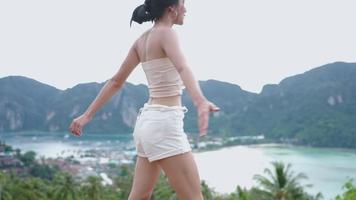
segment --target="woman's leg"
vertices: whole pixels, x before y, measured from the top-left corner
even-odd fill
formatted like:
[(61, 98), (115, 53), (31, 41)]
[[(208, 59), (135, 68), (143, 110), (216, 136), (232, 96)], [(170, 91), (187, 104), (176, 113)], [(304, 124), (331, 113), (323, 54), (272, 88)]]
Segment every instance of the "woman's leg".
[(152, 162), (150, 163), (147, 158), (143, 157), (137, 156), (137, 158), (134, 175), (133, 185), (128, 199), (131, 200), (149, 200), (152, 194), (154, 187), (155, 184), (159, 177), (161, 169), (157, 162)]
[(203, 198), (201, 191), (200, 183), (200, 179), (198, 171), (193, 155), (191, 151), (189, 152), (165, 158), (157, 161), (167, 176), (170, 184), (174, 189), (178, 196), (180, 200), (202, 200)]

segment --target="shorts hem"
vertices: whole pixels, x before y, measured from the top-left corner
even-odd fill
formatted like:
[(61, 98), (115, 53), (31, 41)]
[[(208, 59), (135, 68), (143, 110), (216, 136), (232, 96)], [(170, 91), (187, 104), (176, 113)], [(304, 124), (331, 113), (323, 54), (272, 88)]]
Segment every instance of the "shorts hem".
[(148, 156), (140, 153), (137, 153), (136, 152), (137, 156), (143, 157), (147, 157)]
[(149, 161), (149, 162), (153, 162), (153, 161), (169, 157), (176, 155), (182, 154), (188, 152), (192, 150), (189, 148), (187, 149), (175, 149), (161, 154), (156, 156), (147, 157)]

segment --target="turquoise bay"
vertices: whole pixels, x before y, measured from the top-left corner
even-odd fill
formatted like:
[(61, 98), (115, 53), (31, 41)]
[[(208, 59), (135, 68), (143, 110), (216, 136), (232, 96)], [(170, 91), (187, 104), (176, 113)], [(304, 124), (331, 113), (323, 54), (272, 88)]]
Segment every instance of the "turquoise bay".
[(263, 174), (264, 168), (271, 168), (271, 161), (281, 161), (292, 164), (292, 170), (296, 173), (303, 172), (309, 177), (301, 183), (314, 185), (306, 190), (313, 194), (321, 192), (326, 199), (334, 199), (335, 196), (342, 193), (342, 186), (348, 178), (356, 178), (356, 150), (301, 147), (272, 144), (267, 145), (256, 145), (228, 147), (214, 151), (195, 154), (201, 178), (206, 180), (209, 186), (213, 187), (219, 192), (233, 192), (237, 185), (248, 188), (252, 186), (256, 186), (256, 182), (253, 181), (253, 175), (258, 174)]
[[(271, 161), (281, 161), (292, 164), (292, 169), (295, 173), (304, 172), (309, 178), (301, 184), (313, 184), (312, 188), (307, 189), (310, 193), (315, 194), (320, 191), (327, 200), (333, 198), (338, 194), (342, 193), (342, 186), (348, 178), (352, 178), (356, 179), (356, 150), (303, 147), (291, 146), (272, 144), (264, 145), (256, 145), (225, 147), (218, 150), (202, 152), (193, 152), (198, 166), (201, 179), (206, 181), (209, 186), (221, 193), (229, 193), (235, 190), (237, 185), (248, 188), (252, 186), (257, 186), (252, 177), (256, 174), (262, 174), (264, 169), (271, 167)], [(80, 150), (99, 149), (107, 150), (115, 152), (128, 151), (134, 152), (131, 135), (112, 135), (104, 134), (86, 135), (80, 138), (71, 136), (66, 133), (59, 134), (30, 132), (31, 133), (3, 134), (0, 135), (0, 140), (4, 140), (9, 144), (24, 151), (32, 150), (43, 156), (50, 157), (64, 156)]]

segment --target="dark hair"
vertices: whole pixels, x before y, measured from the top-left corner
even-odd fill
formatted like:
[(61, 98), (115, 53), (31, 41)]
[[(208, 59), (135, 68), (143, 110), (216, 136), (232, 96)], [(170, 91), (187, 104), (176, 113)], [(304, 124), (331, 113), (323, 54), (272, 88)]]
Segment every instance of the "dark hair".
[(144, 4), (141, 5), (135, 8), (133, 12), (132, 17), (130, 21), (130, 27), (132, 23), (132, 21), (134, 21), (140, 24), (147, 21), (152, 21), (160, 19), (163, 15), (166, 8), (168, 7), (179, 3), (179, 0), (145, 0)]

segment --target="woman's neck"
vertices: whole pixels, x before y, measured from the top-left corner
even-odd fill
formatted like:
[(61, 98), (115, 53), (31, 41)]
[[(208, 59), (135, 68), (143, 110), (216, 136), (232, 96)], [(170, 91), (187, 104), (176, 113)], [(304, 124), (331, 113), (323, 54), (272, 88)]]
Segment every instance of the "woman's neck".
[(164, 17), (162, 18), (157, 21), (156, 20), (153, 27), (155, 28), (158, 27), (168, 27), (172, 28), (172, 27), (174, 24), (171, 19), (168, 18), (168, 17)]

